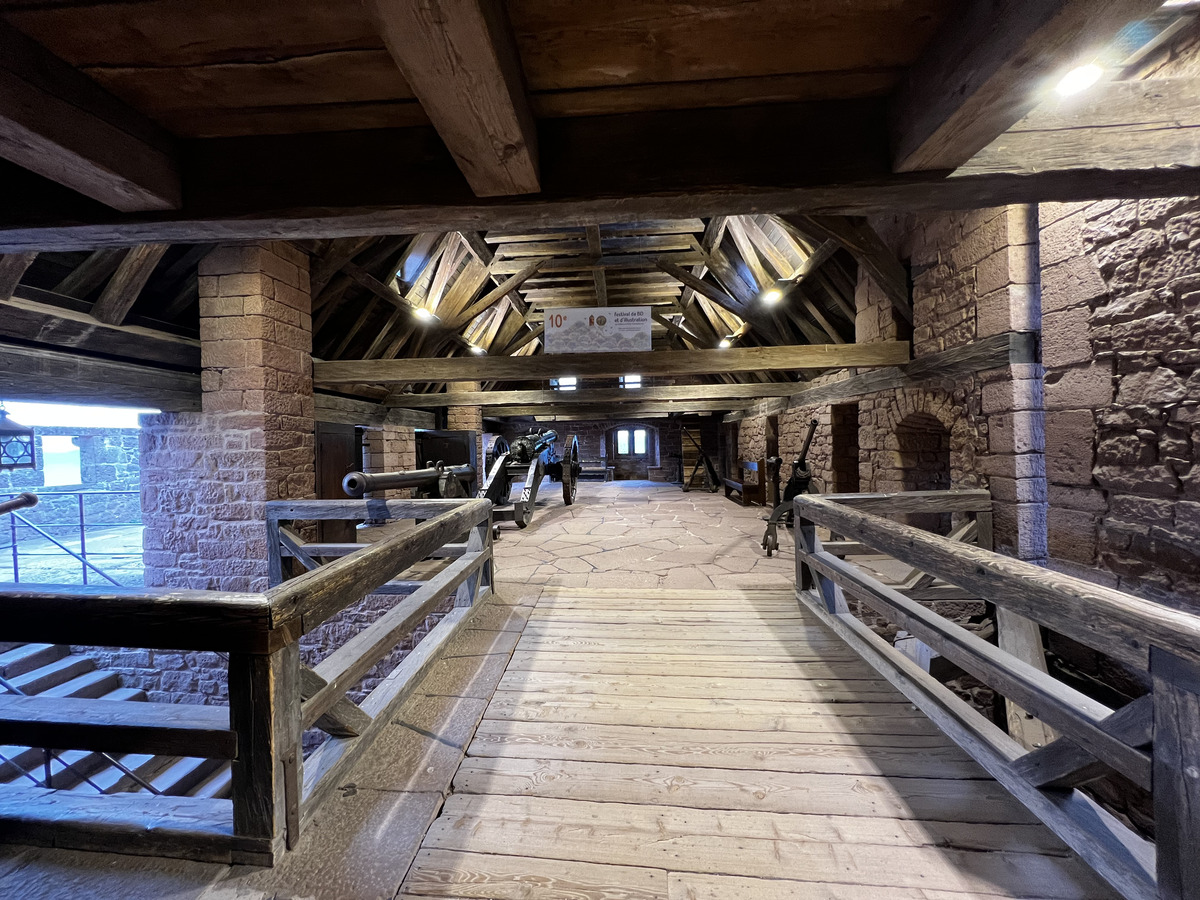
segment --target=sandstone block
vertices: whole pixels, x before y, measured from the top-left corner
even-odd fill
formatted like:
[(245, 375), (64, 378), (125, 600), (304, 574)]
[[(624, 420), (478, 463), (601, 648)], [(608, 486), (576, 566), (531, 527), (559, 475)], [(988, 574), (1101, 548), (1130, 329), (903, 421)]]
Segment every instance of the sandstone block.
[(1109, 406), (1113, 397), (1113, 380), (1110, 366), (1095, 363), (1085, 366), (1076, 366), (1047, 372), (1045, 382), (1046, 406), (1048, 410), (1073, 409), (1093, 409)]
[(1068, 485), (1088, 485), (1092, 483), (1093, 449), (1095, 438), (1094, 414), (1089, 410), (1057, 411), (1047, 415), (1045, 421), (1045, 461), (1047, 478), (1053, 483)]
[(1049, 313), (1043, 317), (1042, 340), (1042, 360), (1046, 367), (1058, 367), (1087, 362), (1091, 359), (1092, 349), (1089, 337), (1089, 316), (1087, 308), (1083, 306), (1077, 306)]

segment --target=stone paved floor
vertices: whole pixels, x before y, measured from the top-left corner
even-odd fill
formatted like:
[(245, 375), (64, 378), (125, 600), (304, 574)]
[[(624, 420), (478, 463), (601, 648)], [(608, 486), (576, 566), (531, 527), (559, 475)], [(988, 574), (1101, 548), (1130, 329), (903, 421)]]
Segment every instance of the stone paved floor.
[(794, 582), (791, 533), (781, 529), (781, 552), (768, 560), (760, 544), (765, 524), (763, 507), (741, 507), (721, 495), (694, 491), (685, 493), (676, 485), (653, 482), (581, 482), (575, 503), (569, 507), (562, 504), (559, 486), (548, 481), (543, 486), (532, 526), (524, 531), (504, 522), (495, 551), (501, 578), (528, 584), (567, 587), (691, 588), (760, 587), (788, 587)]

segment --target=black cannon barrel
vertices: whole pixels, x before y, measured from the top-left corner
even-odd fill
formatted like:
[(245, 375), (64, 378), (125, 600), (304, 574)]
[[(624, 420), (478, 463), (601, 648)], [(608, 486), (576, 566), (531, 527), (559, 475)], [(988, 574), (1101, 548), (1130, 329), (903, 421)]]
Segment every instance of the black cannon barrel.
[(38, 505), (39, 499), (36, 494), (25, 492), (14, 498), (4, 501), (0, 501), (0, 515), (26, 508), (28, 508)]
[(399, 472), (385, 473), (372, 473), (352, 472), (343, 478), (342, 487), (348, 496), (358, 498), (369, 492), (423, 486), (436, 483), (439, 477), (447, 471), (460, 481), (468, 482), (475, 479), (476, 474), (475, 469), (469, 465), (448, 467), (438, 466)]

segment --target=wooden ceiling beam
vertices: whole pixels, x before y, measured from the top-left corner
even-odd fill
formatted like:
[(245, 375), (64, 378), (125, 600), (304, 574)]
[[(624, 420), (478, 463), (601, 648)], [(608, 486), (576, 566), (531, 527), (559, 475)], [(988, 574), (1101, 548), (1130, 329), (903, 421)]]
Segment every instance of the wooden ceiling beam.
[[(524, 405), (541, 405), (565, 402), (588, 404), (623, 403), (648, 401), (729, 400), (758, 400), (776, 397), (787, 397), (804, 388), (801, 384), (725, 385), (704, 384), (690, 385), (649, 385), (636, 389), (610, 388), (582, 388), (572, 393), (572, 397), (564, 401), (563, 393), (549, 388), (533, 390), (483, 391), (455, 394), (454, 401), (461, 404), (487, 406)], [(387, 405), (419, 409), (429, 409), (447, 405), (448, 397), (444, 394), (415, 395), (394, 390), (386, 401)]]
[(1091, 61), (1127, 24), (1160, 8), (1161, 0), (967, 0), (961, 3), (918, 62), (911, 67), (894, 97), (889, 112), (894, 172), (957, 169), (1017, 122), (1045, 96), (1053, 78), (1065, 74), (1072, 66)]
[(566, 374), (582, 376), (620, 375), (634, 370), (645, 376), (779, 371), (896, 365), (909, 361), (908, 342), (877, 342), (865, 344), (780, 346), (697, 351), (608, 353), (545, 355), (519, 360), (496, 357), (478, 357), (458, 359), (427, 359), (336, 361), (314, 361), (314, 382), (325, 384), (348, 383), (421, 383), (426, 382), (539, 380)]
[(909, 322), (913, 321), (909, 276), (904, 266), (865, 219), (841, 216), (784, 215), (779, 218), (784, 224), (815, 240), (834, 240), (849, 252), (890, 299), (895, 309)]
[[(615, 414), (611, 404), (595, 405), (590, 406), (577, 401), (568, 394), (559, 395), (558, 402), (550, 405), (528, 405), (496, 406), (488, 408), (488, 415), (496, 417), (570, 415), (601, 420), (610, 418)], [(623, 417), (636, 417), (640, 415), (662, 415), (696, 413), (724, 412), (738, 407), (742, 401), (730, 401), (693, 399), (691, 400), (630, 402), (619, 407), (619, 415)]]
[(10, 299), (25, 272), (34, 261), (38, 254), (33, 250), (20, 253), (0, 255), (0, 302)]
[(502, 300), (520, 287), (540, 270), (546, 260), (536, 260), (510, 276), (478, 300), (473, 303), (461, 314), (447, 324), (452, 328), (460, 328), (472, 321), (480, 314)]
[(535, 193), (540, 191), (536, 129), (524, 87), (520, 58), (502, 0), (441, 0), (435, 4), (418, 0), (367, 0), (366, 4), (391, 55), (477, 197), (487, 197)]
[(144, 244), (130, 248), (92, 308), (91, 315), (100, 322), (112, 325), (121, 325), (139, 297), (148, 280), (168, 248), (168, 244)]
[(177, 210), (182, 204), (182, 187), (172, 139), (167, 132), (8, 24), (0, 21), (0, 157), (121, 212)]

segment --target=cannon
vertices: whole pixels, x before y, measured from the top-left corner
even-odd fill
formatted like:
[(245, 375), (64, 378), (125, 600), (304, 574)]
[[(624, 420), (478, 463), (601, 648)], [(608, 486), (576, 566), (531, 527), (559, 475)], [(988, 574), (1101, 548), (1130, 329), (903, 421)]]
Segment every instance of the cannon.
[[(572, 505), (575, 499), (581, 467), (578, 439), (572, 435), (565, 440), (563, 456), (556, 455), (554, 444), (558, 437), (556, 431), (532, 432), (516, 438), (510, 443), (501, 437), (497, 438), (488, 452), (485, 478), (477, 496), (491, 501), (495, 507), (494, 518), (499, 521), (512, 520), (521, 528), (527, 527), (531, 520), (541, 483), (546, 476), (562, 484), (564, 505)], [(513, 481), (523, 470), (524, 482), (520, 498), (512, 502), (510, 496)]]
[[(767, 525), (761, 542), (768, 558), (778, 549), (778, 526), (782, 521), (787, 527), (791, 527), (793, 519), (793, 511), (792, 502), (797, 495), (810, 492), (813, 474), (807, 462), (807, 458), (818, 423), (818, 419), (812, 419), (809, 424), (807, 434), (800, 453), (792, 462), (792, 472), (784, 491), (782, 501), (773, 510), (767, 519)], [(770, 477), (777, 477), (783, 466), (783, 458), (773, 457), (766, 460)]]
[(36, 506), (40, 500), (35, 494), (26, 492), (15, 497), (5, 501), (0, 501), (0, 515), (16, 511), (20, 509), (30, 508)]
[(388, 473), (374, 473), (352, 472), (346, 475), (342, 483), (343, 490), (349, 497), (358, 498), (369, 492), (413, 488), (417, 497), (425, 499), (454, 498), (466, 498), (470, 496), (467, 486), (477, 478), (475, 468), (469, 465), (445, 466), (442, 461), (428, 463), (426, 468)]

